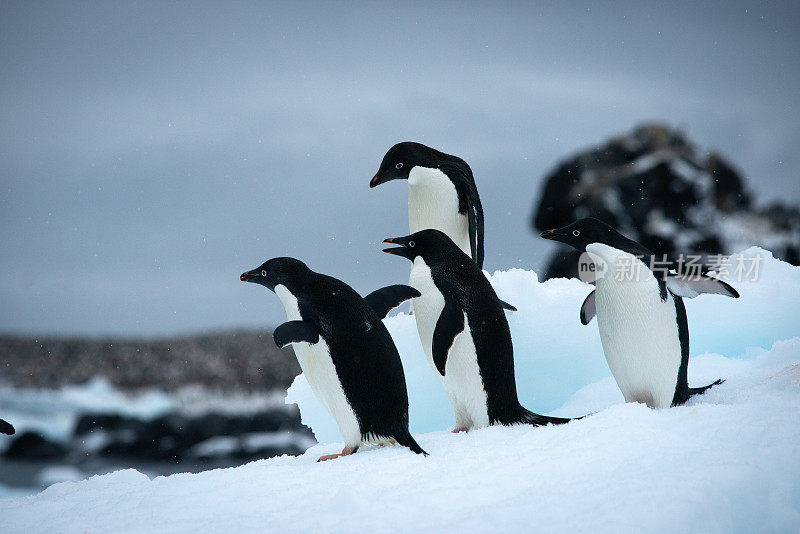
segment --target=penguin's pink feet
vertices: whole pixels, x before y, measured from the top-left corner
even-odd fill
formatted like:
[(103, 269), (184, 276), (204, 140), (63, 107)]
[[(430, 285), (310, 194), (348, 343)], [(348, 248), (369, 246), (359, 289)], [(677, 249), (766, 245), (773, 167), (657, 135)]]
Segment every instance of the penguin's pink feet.
[(450, 431), (455, 434), (464, 432), (465, 433), (469, 431), (469, 429), (465, 427), (460, 427), (462, 428), (455, 428), (454, 430)]
[(321, 462), (335, 459), (353, 454), (357, 451), (358, 447), (345, 447), (342, 452), (338, 454), (324, 455), (319, 458), (317, 462)]

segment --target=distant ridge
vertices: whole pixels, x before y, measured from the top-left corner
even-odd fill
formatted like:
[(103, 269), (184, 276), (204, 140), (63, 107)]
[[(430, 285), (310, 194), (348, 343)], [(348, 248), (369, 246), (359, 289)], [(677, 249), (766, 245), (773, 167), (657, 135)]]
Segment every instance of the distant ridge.
[(49, 336), (0, 336), (0, 383), (18, 387), (56, 388), (63, 385), (83, 383), (95, 376), (102, 376), (119, 389), (135, 389), (145, 387), (155, 387), (168, 390), (191, 384), (197, 384), (223, 390), (249, 390), (286, 389), (300, 370), (291, 349), (279, 350), (273, 342), (271, 330), (257, 331), (233, 331), (152, 339), (76, 338)]

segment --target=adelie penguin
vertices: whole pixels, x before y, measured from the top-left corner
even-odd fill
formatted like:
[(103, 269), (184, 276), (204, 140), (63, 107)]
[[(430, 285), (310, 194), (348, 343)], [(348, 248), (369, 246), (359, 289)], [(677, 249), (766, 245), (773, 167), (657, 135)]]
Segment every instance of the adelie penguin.
[[(427, 229), (437, 229), (444, 233), (482, 269), (484, 261), (484, 213), (471, 168), (463, 159), (439, 151), (417, 142), (402, 142), (391, 147), (385, 155), (378, 171), (369, 183), (372, 188), (392, 180), (407, 179), (409, 189), (408, 198), (409, 228), (412, 233)], [(505, 302), (500, 301), (505, 310), (516, 311), (515, 307)]]
[(517, 396), (511, 334), (501, 303), (491, 285), (475, 262), (441, 231), (426, 229), (405, 237), (389, 238), (383, 242), (398, 245), (383, 251), (409, 259), (413, 264), (409, 283), (422, 294), (415, 301), (415, 317), (421, 341), (426, 355), (452, 403), (456, 421), (454, 433), (497, 424), (508, 425), (522, 423), (539, 425), (567, 423), (569, 419), (544, 416), (531, 412), (521, 406)]
[(302, 370), (312, 390), (336, 422), (344, 438), (345, 446), (341, 454), (322, 456), (321, 461), (352, 454), (363, 444), (382, 444), (396, 442), (419, 454), (426, 454), (409, 433), (407, 389), (401, 361), (394, 343), (382, 320), (389, 310), (419, 293), (411, 287), (399, 285), (379, 289), (363, 298), (348, 285), (335, 278), (314, 272), (299, 260), (285, 257), (269, 260), (257, 268), (242, 274), (240, 280), (261, 285), (275, 292), (284, 305), (288, 321), (277, 327), (272, 335), (279, 348), (292, 344)]
[(408, 203), (410, 232), (415, 232), (430, 228), (441, 230), (482, 268), (484, 257), (484, 218), (483, 211), (471, 168), (463, 159), (439, 151), (416, 142), (402, 142), (391, 147), (384, 157), (378, 171), (369, 183), (371, 188), (392, 180), (403, 179), (408, 181), (409, 190)]
[(679, 275), (666, 269), (651, 270), (653, 253), (645, 247), (625, 237), (608, 225), (594, 218), (584, 218), (565, 227), (544, 232), (541, 237), (562, 242), (587, 253), (600, 272), (595, 289), (587, 296), (580, 310), (580, 321), (586, 326), (596, 314), (603, 349), (611, 371), (627, 402), (642, 402), (653, 408), (663, 408), (683, 404), (693, 395), (701, 393), (723, 381), (718, 380), (704, 387), (690, 389), (687, 378), (689, 343), (687, 317), (682, 297), (692, 298), (704, 292), (738, 298), (738, 292), (725, 282), (700, 273)]

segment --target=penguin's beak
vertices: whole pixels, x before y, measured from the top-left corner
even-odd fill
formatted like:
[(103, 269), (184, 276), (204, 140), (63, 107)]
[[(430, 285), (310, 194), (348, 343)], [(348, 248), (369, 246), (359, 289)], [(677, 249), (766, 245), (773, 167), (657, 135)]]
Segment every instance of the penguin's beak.
[(376, 173), (376, 175), (371, 179), (370, 184), (369, 183), (371, 189), (385, 182), (380, 175), (380, 173)]
[(579, 249), (579, 245), (576, 245), (575, 241), (568, 229), (562, 228), (558, 228), (545, 231), (541, 235), (542, 238), (555, 241), (560, 242)]
[(550, 240), (556, 240), (557, 238), (557, 234), (556, 230), (550, 229), (552, 230), (547, 230), (542, 233), (541, 236), (542, 238)]
[(240, 276), (240, 280), (244, 282), (249, 282), (254, 281), (252, 280), (258, 276), (258, 275), (259, 274), (254, 271), (247, 271), (249, 272), (242, 273)]
[(398, 247), (381, 249), (384, 252), (390, 254), (406, 257), (407, 244), (403, 242), (404, 238), (388, 238), (383, 241), (383, 243), (394, 244), (399, 245)]

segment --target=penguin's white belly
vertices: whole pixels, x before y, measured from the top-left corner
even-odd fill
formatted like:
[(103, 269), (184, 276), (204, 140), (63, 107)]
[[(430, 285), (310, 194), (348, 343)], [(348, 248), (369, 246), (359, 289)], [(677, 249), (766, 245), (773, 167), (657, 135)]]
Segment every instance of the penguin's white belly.
[(409, 224), (411, 233), (431, 228), (440, 230), (450, 237), (467, 255), (472, 256), (469, 234), (469, 225), (467, 215), (458, 213), (459, 204), (456, 188), (447, 176), (441, 170), (416, 167), (409, 174), (409, 197), (408, 201), (409, 215)]
[(480, 374), (474, 342), (468, 328), (468, 323), (466, 314), (464, 320), (465, 330), (456, 336), (448, 354), (445, 366), (445, 376), (442, 376), (436, 368), (432, 355), (432, 338), (439, 317), (444, 307), (444, 297), (435, 285), (430, 274), (430, 269), (419, 256), (415, 261), (411, 272), (410, 285), (420, 292), (422, 296), (413, 300), (414, 314), (421, 342), (426, 356), (433, 371), (440, 381), (454, 408), (457, 428), (484, 427), (489, 425), (486, 394)]
[[(322, 336), (315, 345), (303, 342), (293, 344), (293, 349), (305, 377), (314, 393), (336, 422), (347, 446), (358, 446), (362, 440), (358, 420), (350, 404), (345, 395), (330, 354), (329, 348)], [(296, 298), (282, 284), (275, 287), (275, 293), (279, 296), (284, 305), (288, 320), (302, 320)]]
[(651, 407), (665, 408), (670, 406), (674, 396), (681, 359), (681, 352), (674, 300), (669, 292), (666, 301), (661, 301), (658, 284), (654, 278), (640, 281), (616, 281), (607, 277), (598, 281), (596, 291), (596, 313), (601, 340), (606, 358), (613, 375), (627, 402), (642, 402)]

